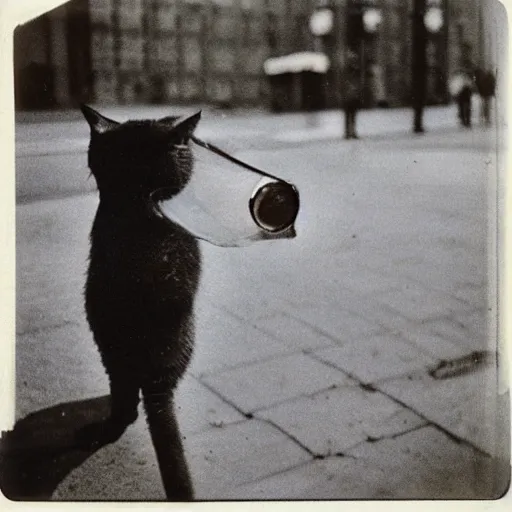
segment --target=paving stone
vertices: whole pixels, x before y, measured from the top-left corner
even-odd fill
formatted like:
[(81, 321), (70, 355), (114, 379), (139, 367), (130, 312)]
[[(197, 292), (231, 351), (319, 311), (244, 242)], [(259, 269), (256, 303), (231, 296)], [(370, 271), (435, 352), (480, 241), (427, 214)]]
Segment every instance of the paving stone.
[(447, 340), (438, 334), (427, 331), (422, 325), (415, 328), (411, 327), (410, 329), (401, 331), (401, 336), (416, 346), (425, 353), (439, 360), (453, 359), (467, 355), (469, 351), (466, 345), (452, 341)]
[(441, 359), (461, 356), (473, 350), (493, 350), (492, 340), (488, 341), (480, 336), (473, 334), (469, 325), (464, 324), (465, 316), (457, 317), (448, 317), (429, 320), (416, 321), (410, 320), (391, 314), (385, 308), (375, 312), (373, 319), (386, 330), (411, 342), (436, 357)]
[(498, 423), (498, 400), (496, 367), (492, 364), (488, 364), (469, 373), (444, 379), (437, 380), (424, 373), (411, 376), (406, 379), (396, 379), (378, 383), (377, 387), (419, 413), (430, 421), (439, 425), (456, 436), (466, 440), (491, 455), (499, 455), (505, 449), (500, 444), (502, 426)]
[(293, 350), (258, 329), (248, 322), (239, 320), (228, 313), (217, 308), (211, 308), (196, 315), (196, 336), (193, 359), (188, 371), (196, 376), (219, 372), (229, 368), (279, 355)]
[(404, 341), (390, 335), (378, 335), (367, 338), (357, 339), (340, 347), (319, 350), (314, 352), (315, 357), (333, 365), (365, 383), (371, 383), (386, 378), (410, 373), (420, 368), (425, 368), (434, 363), (434, 358), (430, 357)]
[[(429, 287), (446, 284), (446, 277), (450, 275), (446, 268), (431, 263), (421, 256), (433, 242), (424, 236), (430, 230), (433, 223), (439, 225), (439, 219), (432, 218), (430, 219), (423, 219), (410, 225), (410, 230), (401, 225), (398, 232), (389, 233), (389, 229), (382, 229), (383, 233), (375, 232), (375, 236), (382, 238), (373, 250), (373, 254), (365, 257), (362, 263), (369, 268), (380, 273), (403, 280), (411, 280)], [(415, 246), (408, 246), (411, 239), (415, 241)], [(420, 212), (421, 217), (425, 216), (424, 212)], [(393, 247), (393, 251), (389, 252), (389, 247)], [(411, 205), (410, 211), (416, 208)]]
[(457, 299), (449, 297), (445, 294), (430, 291), (426, 289), (422, 290), (412, 289), (410, 288), (398, 293), (394, 291), (378, 294), (378, 300), (384, 303), (388, 306), (394, 309), (400, 314), (409, 319), (415, 321), (427, 320), (433, 318), (441, 317), (467, 309), (467, 305)]
[(273, 337), (291, 349), (298, 350), (312, 349), (334, 345), (334, 341), (321, 333), (315, 330), (309, 325), (283, 312), (278, 312), (267, 317), (259, 318), (257, 324), (259, 329), (268, 333)]
[[(470, 446), (454, 443), (450, 437), (432, 426), (427, 426), (393, 439), (388, 439), (375, 443), (364, 443), (350, 450), (348, 454), (356, 457), (358, 461), (364, 461), (386, 469), (392, 483), (394, 497), (412, 499), (487, 499), (496, 497), (496, 487), (503, 487), (502, 477), (494, 471), (499, 467), (497, 460), (480, 453)], [(394, 476), (398, 477), (394, 483)]]
[[(395, 289), (397, 295), (409, 295), (422, 296), (425, 292), (435, 294), (440, 294), (453, 300), (458, 298), (452, 293), (455, 289), (455, 285), (452, 284), (450, 279), (445, 279), (441, 284), (441, 286), (434, 282), (424, 283), (412, 277), (402, 276), (398, 279), (395, 275), (398, 285)], [(410, 259), (418, 259), (417, 263), (419, 264), (424, 260), (423, 247), (417, 248), (415, 250), (420, 252), (420, 256), (414, 256)], [(392, 289), (391, 291), (377, 292), (374, 294), (374, 298), (378, 299), (380, 295), (386, 296), (391, 295)], [(400, 264), (402, 264), (402, 260), (400, 258)], [(406, 265), (409, 259), (406, 259)]]
[(311, 458), (307, 452), (273, 426), (259, 420), (251, 420), (185, 437), (184, 444), (189, 456), (189, 464), (198, 499), (223, 499), (223, 489), (230, 488), (276, 473), (305, 462)]
[[(402, 276), (415, 280), (432, 289), (451, 291), (452, 283), (461, 282), (470, 282), (477, 286), (485, 285), (485, 279), (480, 275), (472, 275), (466, 268), (461, 265), (447, 267), (438, 265), (434, 262), (423, 262), (421, 263), (412, 263), (410, 264), (404, 263), (399, 266), (399, 271)], [(480, 265), (485, 266), (486, 263), (482, 260)]]
[[(394, 265), (391, 264), (389, 251), (384, 251), (379, 247), (374, 247), (363, 254), (351, 255), (352, 258), (358, 258), (358, 263), (368, 271), (372, 271), (372, 272), (390, 277), (397, 274), (394, 271)], [(339, 263), (343, 264), (344, 259)], [(381, 243), (380, 245), (386, 245)]]
[(495, 350), (496, 342), (489, 336), (480, 336), (473, 333), (464, 322), (454, 318), (443, 318), (424, 323), (424, 328), (435, 334), (442, 336), (444, 339), (455, 342), (462, 347), (466, 347), (467, 351), (476, 350)]
[(328, 456), (343, 452), (370, 437), (374, 438), (389, 437), (417, 427), (426, 423), (420, 417), (380, 393), (366, 391), (357, 386), (344, 386), (307, 397), (302, 397), (258, 412), (257, 416), (267, 419), (295, 438), (316, 455)]
[(175, 402), (178, 419), (182, 432), (188, 434), (206, 430), (212, 427), (217, 427), (246, 419), (243, 415), (216, 395), (202, 384), (189, 375), (186, 375), (182, 382), (178, 386), (176, 394)]
[(342, 385), (352, 382), (347, 376), (340, 371), (329, 367), (303, 354), (294, 354), (225, 371), (220, 374), (204, 376), (201, 380), (233, 404), (246, 413), (270, 406), (297, 396), (311, 394), (334, 385)]
[(308, 323), (324, 332), (337, 342), (342, 343), (355, 339), (363, 339), (371, 335), (380, 331), (381, 327), (372, 322), (371, 316), (367, 316), (368, 320), (339, 307), (334, 300), (325, 308), (320, 304), (310, 307), (301, 309), (299, 313), (301, 320)]
[[(403, 317), (385, 305), (376, 306), (372, 304), (357, 305), (359, 314), (364, 315), (381, 328), (377, 333), (382, 333), (406, 340), (417, 347), (428, 355), (441, 359), (459, 357), (468, 353), (468, 345), (461, 342), (461, 334), (458, 330), (454, 336), (452, 330), (458, 328), (450, 325), (454, 322), (446, 318), (430, 321), (414, 321)], [(418, 286), (410, 281), (405, 281), (402, 290)], [(365, 311), (365, 307), (372, 308)], [(378, 293), (373, 296), (378, 297)]]
[(483, 342), (487, 341), (492, 334), (490, 331), (491, 323), (486, 311), (482, 309), (468, 313), (462, 314), (456, 316), (457, 320), (466, 328), (467, 328), (474, 339)]
[[(315, 460), (275, 475), (237, 487), (225, 489), (223, 495), (225, 500), (324, 500), (390, 498), (389, 494), (378, 492), (386, 478), (385, 471), (370, 464), (365, 464), (362, 471), (362, 465), (351, 459), (346, 458), (331, 458), (324, 460)], [(375, 486), (375, 482), (380, 483), (380, 488)], [(360, 475), (364, 473), (364, 479)]]
[[(390, 335), (407, 340), (413, 339), (417, 336), (422, 337), (422, 332), (427, 336), (432, 336), (432, 332), (423, 327), (423, 322), (412, 321), (400, 315), (388, 306), (378, 302), (374, 299), (379, 296), (376, 292), (373, 297), (363, 297), (356, 295), (346, 302), (346, 310), (329, 315), (326, 313), (333, 310), (333, 304), (317, 305), (319, 312), (317, 316), (325, 322), (331, 323), (343, 321), (347, 328), (339, 327), (338, 335), (342, 344), (346, 341), (350, 341), (350, 338), (339, 334), (345, 331), (352, 333), (355, 338), (364, 339), (383, 334)], [(401, 289), (408, 289), (419, 285), (405, 280)], [(313, 313), (306, 311), (300, 311), (301, 318), (308, 315), (313, 317)], [(313, 309), (315, 305), (310, 305), (308, 309)]]
[[(245, 283), (250, 282), (251, 293), (250, 298), (253, 302), (268, 301), (269, 305), (266, 312), (260, 316), (267, 316), (274, 311), (270, 305), (287, 304), (305, 311), (311, 308), (318, 308), (319, 304), (333, 305), (333, 300), (338, 310), (340, 304), (350, 303), (354, 296), (354, 291), (345, 288), (337, 279), (339, 272), (333, 269), (333, 261), (325, 261), (321, 254), (327, 251), (312, 252), (306, 241), (301, 238), (301, 245), (295, 251), (283, 253), (281, 257), (275, 246), (275, 252), (272, 256), (272, 267), (264, 269), (266, 277), (263, 281), (261, 267), (268, 266), (268, 257), (252, 268), (243, 267), (239, 272), (244, 278)], [(307, 269), (307, 271), (297, 272), (298, 267)], [(352, 264), (348, 268), (356, 266)]]
[[(319, 317), (324, 316), (328, 319), (327, 325), (331, 324), (329, 319), (333, 317), (341, 310), (350, 313), (348, 306), (357, 298), (352, 290), (342, 288), (342, 286), (333, 284), (330, 280), (328, 284), (319, 279), (314, 282), (303, 283), (300, 287), (290, 286), (286, 295), (283, 295), (280, 300), (286, 306), (282, 309), (288, 312), (295, 317), (307, 322), (314, 326), (322, 324)], [(326, 332), (331, 336), (340, 334), (335, 326)], [(366, 300), (361, 294), (361, 300)]]
[(238, 316), (247, 320), (251, 321), (261, 315), (267, 315), (275, 310), (279, 303), (272, 294), (266, 293), (261, 283), (257, 286), (245, 271), (245, 266), (241, 264), (239, 260), (234, 258), (231, 251), (210, 245), (206, 243), (201, 244), (202, 260), (202, 272), (199, 290), (196, 299), (196, 309), (200, 312), (211, 309), (212, 305), (219, 310), (235, 311)]
[(287, 500), (414, 499), (487, 499), (499, 496), (505, 488), (507, 482), (499, 473), (499, 466), (492, 460), (466, 446), (453, 443), (447, 436), (432, 427), (426, 427), (395, 438), (372, 443), (364, 443), (351, 450), (351, 457), (333, 457), (322, 460), (315, 460), (275, 475), (234, 488), (226, 489), (223, 499), (252, 500), (262, 499)]
[(362, 268), (356, 273), (351, 273), (343, 274), (337, 277), (338, 281), (343, 287), (353, 291), (355, 293), (366, 295), (372, 295), (376, 293), (400, 289), (403, 285), (402, 281), (392, 277), (387, 276), (381, 273)]
[(463, 282), (464, 283), (457, 284), (453, 293), (455, 297), (465, 301), (475, 307), (480, 307), (483, 305), (487, 304), (488, 297), (487, 292), (487, 287), (474, 285), (473, 283)]
[(413, 322), (399, 315), (395, 311), (383, 304), (372, 300), (371, 302), (363, 304), (357, 303), (348, 307), (352, 314), (356, 314), (369, 319), (371, 323), (376, 325), (376, 329), (368, 334), (376, 334), (381, 334), (386, 333), (398, 336), (403, 332), (414, 330), (420, 327), (419, 322)]

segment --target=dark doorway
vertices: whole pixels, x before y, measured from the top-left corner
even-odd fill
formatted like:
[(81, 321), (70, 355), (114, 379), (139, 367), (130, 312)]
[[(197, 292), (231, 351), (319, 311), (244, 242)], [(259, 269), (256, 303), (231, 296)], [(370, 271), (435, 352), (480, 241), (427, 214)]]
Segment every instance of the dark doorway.
[(91, 27), (89, 11), (89, 0), (73, 0), (66, 5), (67, 9), (67, 43), (68, 63), (69, 85), (69, 92), (72, 103), (86, 102), (90, 99), (92, 92), (91, 39)]
[(46, 14), (26, 24), (18, 27), (14, 33), (14, 66), (15, 88), (15, 104), (17, 109), (30, 109), (49, 108), (54, 106), (54, 84), (53, 69), (51, 63), (51, 37), (50, 20)]
[(17, 28), (14, 33), (14, 73), (15, 105), (17, 110), (30, 110), (47, 109), (71, 106), (89, 99), (91, 90), (91, 36), (88, 0), (71, 0), (71, 1)]

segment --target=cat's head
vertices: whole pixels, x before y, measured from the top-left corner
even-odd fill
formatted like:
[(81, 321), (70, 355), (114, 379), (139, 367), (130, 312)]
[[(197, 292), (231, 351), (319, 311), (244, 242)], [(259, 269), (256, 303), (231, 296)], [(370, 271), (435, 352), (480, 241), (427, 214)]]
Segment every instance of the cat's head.
[(192, 174), (193, 160), (188, 141), (193, 134), (201, 115), (201, 111), (189, 117), (168, 116), (158, 120), (140, 120), (121, 123), (109, 119), (86, 105), (82, 105), (81, 109), (91, 129), (91, 135), (88, 156), (88, 165), (97, 183), (102, 200), (130, 202), (148, 198), (156, 189), (166, 188), (172, 196), (184, 188)]

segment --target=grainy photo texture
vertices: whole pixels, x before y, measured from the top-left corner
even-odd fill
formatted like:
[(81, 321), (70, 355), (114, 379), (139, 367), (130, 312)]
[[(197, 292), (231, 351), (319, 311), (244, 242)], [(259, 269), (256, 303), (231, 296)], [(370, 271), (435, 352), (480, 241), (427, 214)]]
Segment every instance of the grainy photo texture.
[(507, 158), (506, 134), (507, 16), (499, 0), (72, 0), (15, 29), (13, 58), (16, 119), (16, 356), (15, 424), (0, 439), (0, 489), (8, 499), (26, 501), (117, 501), (495, 499), (507, 492), (510, 476), (510, 408), (501, 325), (500, 293), (502, 180)]

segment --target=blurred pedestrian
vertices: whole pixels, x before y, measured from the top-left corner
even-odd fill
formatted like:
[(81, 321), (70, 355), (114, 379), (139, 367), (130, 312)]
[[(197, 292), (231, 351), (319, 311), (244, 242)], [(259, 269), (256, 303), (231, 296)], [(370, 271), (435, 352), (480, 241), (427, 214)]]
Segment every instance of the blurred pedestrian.
[(356, 132), (356, 118), (357, 110), (361, 108), (361, 71), (359, 63), (359, 56), (354, 52), (349, 50), (344, 68), (342, 84), (344, 101), (343, 101), (345, 116), (345, 139), (357, 139), (359, 138)]
[(481, 100), (480, 119), (485, 125), (489, 126), (491, 122), (490, 116), (491, 100), (495, 93), (496, 80), (493, 72), (489, 70), (485, 70), (478, 68), (475, 73), (475, 84)]
[(377, 107), (384, 108), (389, 106), (386, 96), (385, 84), (384, 77), (384, 73), (381, 65), (374, 62), (373, 59), (370, 59), (368, 64), (370, 75), (370, 80), (372, 95), (372, 99), (373, 103), (377, 105)]
[(459, 115), (460, 120), (462, 125), (467, 128), (471, 127), (471, 117), (472, 113), (471, 106), (472, 93), (472, 89), (469, 85), (465, 85), (460, 92), (457, 99), (458, 103)]
[(460, 71), (454, 75), (450, 81), (450, 91), (452, 95), (456, 100), (458, 107), (458, 115), (461, 125), (465, 127), (471, 127), (471, 101), (473, 89), (473, 82), (469, 72), (465, 71)]

